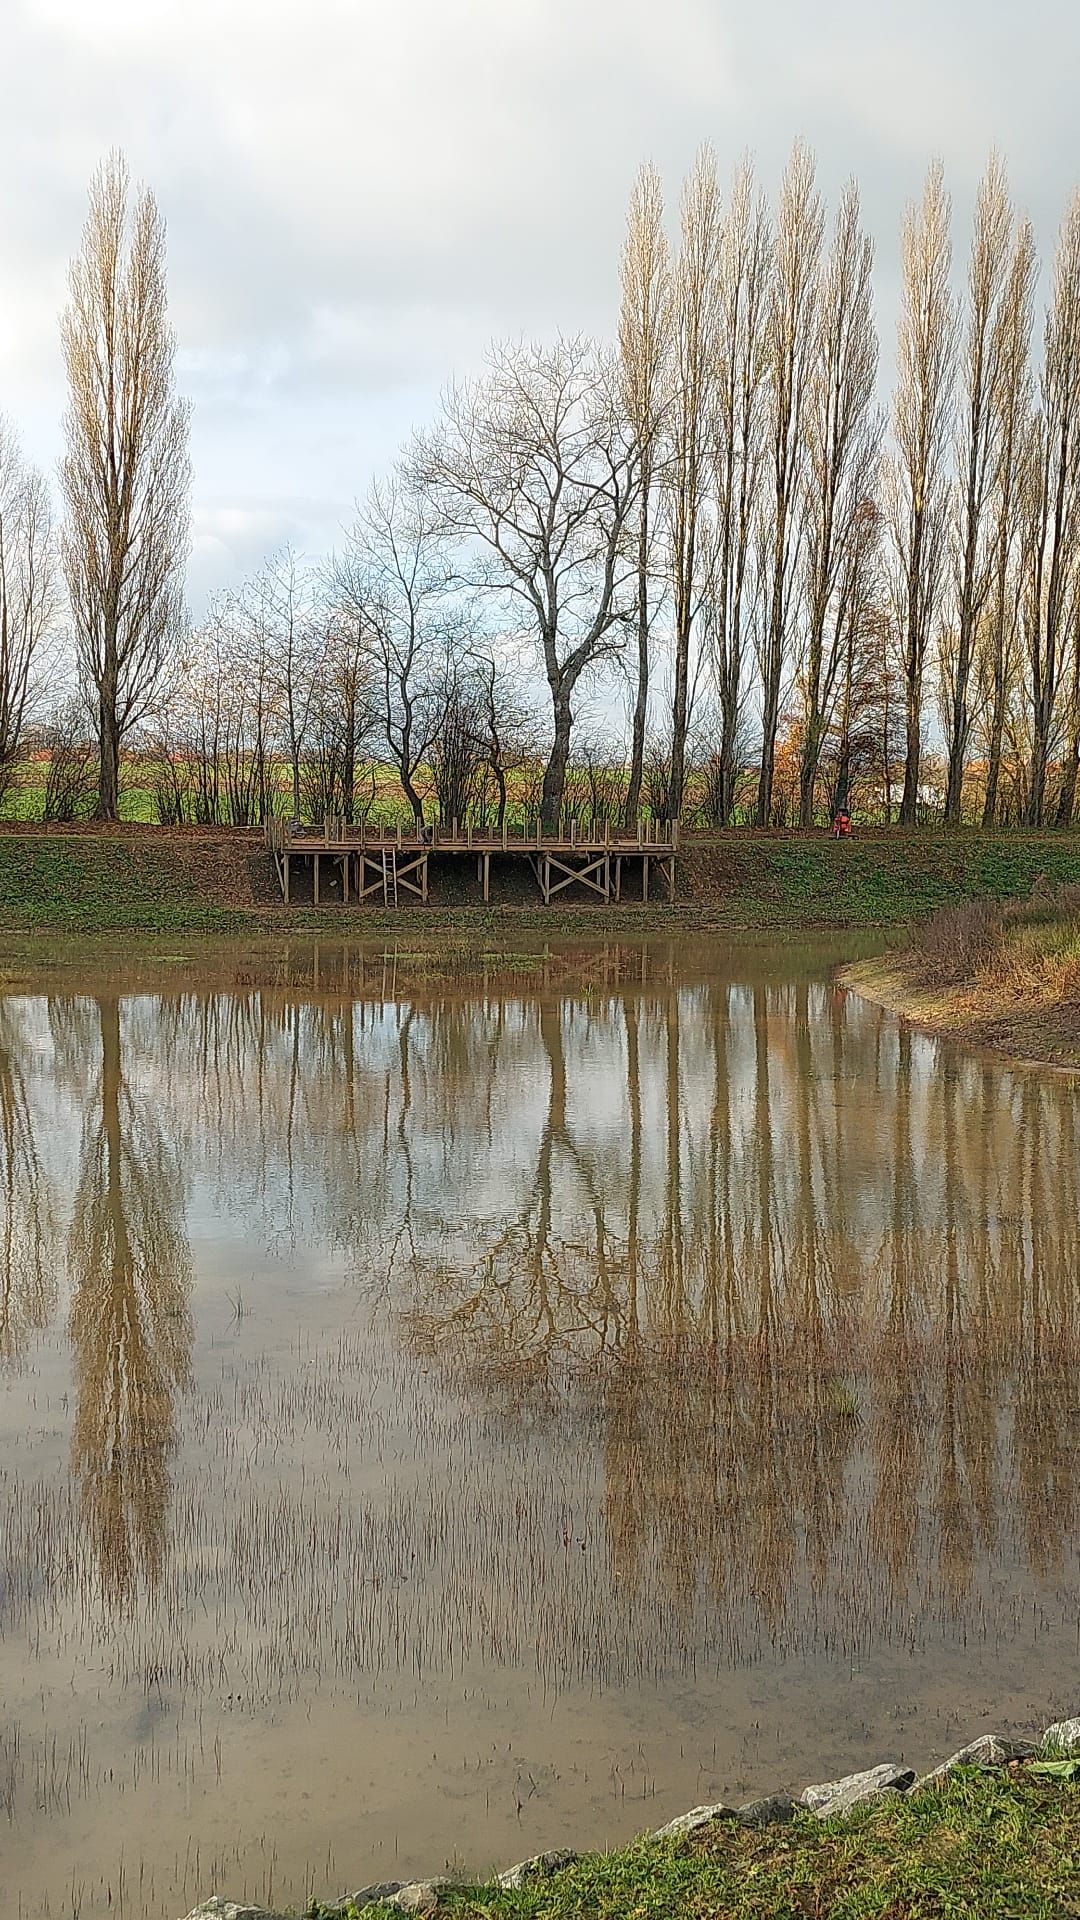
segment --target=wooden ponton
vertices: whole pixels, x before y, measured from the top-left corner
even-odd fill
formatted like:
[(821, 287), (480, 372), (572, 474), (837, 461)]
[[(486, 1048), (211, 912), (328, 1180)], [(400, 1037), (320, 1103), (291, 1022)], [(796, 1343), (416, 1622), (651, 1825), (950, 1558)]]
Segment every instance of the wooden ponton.
[(328, 891), (335, 900), (392, 907), (429, 901), (429, 863), (433, 857), (474, 861), (483, 901), (490, 900), (492, 860), (526, 862), (535, 876), (543, 904), (549, 904), (572, 886), (581, 886), (607, 904), (622, 900), (624, 873), (636, 868), (640, 876), (640, 899), (646, 904), (657, 877), (665, 883), (669, 899), (674, 897), (678, 825), (642, 820), (635, 832), (592, 827), (584, 829), (571, 820), (558, 833), (542, 832), (539, 826), (521, 830), (434, 826), (423, 830), (385, 829), (330, 819), (320, 827), (296, 827), (282, 820), (269, 821), (266, 835), (285, 903), (295, 898), (295, 880), (310, 873), (312, 903), (325, 904)]

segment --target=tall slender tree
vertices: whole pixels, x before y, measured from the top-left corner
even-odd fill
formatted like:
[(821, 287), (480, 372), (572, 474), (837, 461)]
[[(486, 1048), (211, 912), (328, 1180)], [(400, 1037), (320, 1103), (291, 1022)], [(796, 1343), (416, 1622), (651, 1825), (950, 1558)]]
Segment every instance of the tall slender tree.
[(703, 520), (707, 497), (715, 388), (720, 253), (722, 241), (721, 198), (714, 153), (707, 145), (700, 150), (683, 192), (680, 248), (674, 272), (674, 388), (671, 412), (671, 444), (667, 466), (673, 612), (674, 654), (671, 759), (667, 812), (678, 819), (683, 800), (691, 683), (690, 658), (693, 630), (702, 599), (707, 543), (703, 538)]
[(1007, 285), (1001, 313), (992, 398), (997, 424), (997, 459), (993, 493), (992, 578), (979, 664), (986, 729), (987, 768), (982, 823), (987, 827), (996, 820), (1007, 707), (1018, 665), (1018, 547), (1022, 493), (1022, 448), (1031, 406), (1030, 349), (1036, 264), (1034, 236), (1029, 221), (1018, 224), (1012, 247)]
[(25, 461), (12, 428), (0, 417), (0, 794), (9, 786), (23, 745), (28, 718), (41, 688), (41, 669), (58, 612), (56, 548), (47, 487), (43, 476)]
[(1027, 657), (1031, 739), (1031, 760), (1026, 815), (1029, 826), (1042, 826), (1045, 817), (1047, 780), (1053, 753), (1060, 743), (1062, 681), (1078, 613), (1078, 544), (1080, 540), (1080, 197), (1077, 193), (1068, 209), (1058, 244), (1051, 301), (1047, 316), (1040, 403), (1031, 421), (1026, 447), (1021, 616)]
[(846, 185), (839, 208), (834, 237), (818, 291), (815, 352), (807, 411), (808, 467), (805, 513), (807, 647), (804, 674), (805, 709), (800, 774), (800, 825), (813, 825), (815, 790), (821, 751), (838, 688), (852, 612), (847, 603), (863, 577), (851, 550), (865, 538), (866, 508), (876, 489), (881, 424), (874, 403), (878, 353), (872, 298), (872, 243), (862, 230), (858, 189), (853, 181)]
[(915, 824), (920, 790), (924, 678), (929, 645), (938, 613), (946, 548), (948, 469), (956, 324), (951, 289), (951, 212), (940, 162), (933, 162), (928, 172), (920, 206), (910, 208), (904, 220), (902, 248), (903, 286), (898, 342), (898, 380), (894, 404), (895, 453), (891, 507), (896, 561), (894, 587), (897, 623), (903, 643), (906, 715), (905, 776), (899, 816), (901, 824)]
[(971, 705), (972, 674), (979, 628), (992, 586), (994, 567), (992, 500), (998, 481), (1005, 420), (994, 400), (1002, 379), (998, 367), (1009, 343), (1010, 237), (1013, 219), (1004, 168), (994, 154), (983, 177), (976, 202), (968, 275), (963, 345), (960, 360), (961, 389), (957, 410), (956, 476), (952, 537), (956, 585), (955, 626), (943, 634), (942, 671), (947, 759), (945, 821), (954, 825), (959, 819), (972, 720)]
[(97, 715), (100, 757), (98, 810), (103, 819), (118, 817), (120, 750), (125, 736), (146, 713), (161, 683), (180, 624), (189, 528), (188, 406), (174, 391), (175, 338), (168, 321), (164, 221), (148, 188), (131, 197), (127, 162), (114, 152), (93, 177), (81, 252), (72, 263), (61, 335), (70, 398), (65, 421), (67, 451), (60, 469), (66, 512), (62, 543), (81, 676)]
[(768, 325), (769, 349), (768, 427), (771, 467), (761, 533), (766, 574), (763, 625), (759, 639), (762, 715), (762, 742), (757, 805), (758, 825), (767, 826), (771, 817), (776, 747), (784, 672), (790, 646), (800, 549), (801, 490), (805, 479), (807, 414), (816, 348), (816, 304), (824, 221), (811, 153), (797, 141), (787, 167), (780, 197)]
[(671, 290), (669, 251), (663, 225), (663, 199), (658, 173), (648, 164), (640, 172), (632, 194), (622, 261), (622, 298), (619, 336), (623, 402), (638, 443), (640, 469), (637, 534), (636, 647), (636, 679), (631, 734), (631, 756), (624, 815), (626, 827), (634, 826), (639, 811), (649, 697), (653, 527), (651, 517), (657, 465), (670, 400)]
[(712, 461), (716, 519), (713, 577), (710, 586), (712, 661), (720, 714), (720, 771), (717, 816), (725, 824), (732, 818), (740, 754), (744, 693), (744, 658), (748, 629), (748, 604), (752, 583), (754, 515), (766, 457), (767, 306), (770, 282), (772, 246), (768, 215), (748, 161), (737, 168), (731, 189), (721, 252), (717, 363), (716, 427)]

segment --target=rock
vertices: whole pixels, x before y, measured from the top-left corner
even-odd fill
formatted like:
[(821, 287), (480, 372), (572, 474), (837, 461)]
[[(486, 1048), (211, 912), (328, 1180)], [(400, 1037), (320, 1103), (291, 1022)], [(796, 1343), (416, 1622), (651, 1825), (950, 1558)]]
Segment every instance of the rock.
[(760, 1798), (745, 1804), (738, 1809), (737, 1816), (742, 1825), (761, 1826), (789, 1821), (795, 1816), (796, 1804), (792, 1797), (784, 1792)]
[(1042, 1744), (1063, 1750), (1068, 1755), (1080, 1755), (1080, 1718), (1069, 1718), (1053, 1724), (1046, 1729), (1043, 1735)]
[(429, 1915), (435, 1913), (439, 1905), (441, 1889), (448, 1884), (445, 1877), (405, 1884), (387, 1902), (406, 1914)]
[(550, 1877), (574, 1863), (581, 1856), (573, 1850), (554, 1850), (545, 1852), (517, 1864), (497, 1875), (497, 1884), (504, 1889), (516, 1890), (534, 1881)]
[(655, 1831), (652, 1837), (656, 1839), (684, 1836), (698, 1831), (718, 1821), (738, 1818), (736, 1810), (722, 1803), (698, 1807), (674, 1819), (661, 1828)]
[(346, 1897), (328, 1910), (332, 1914), (340, 1912), (343, 1916), (348, 1914), (350, 1909), (358, 1909), (391, 1899), (407, 1884), (398, 1881), (369, 1884)]
[(285, 1916), (261, 1907), (238, 1904), (218, 1896), (213, 1896), (189, 1913), (186, 1920), (285, 1920)]
[(888, 1792), (905, 1792), (915, 1779), (914, 1770), (899, 1767), (892, 1763), (884, 1763), (873, 1768), (852, 1774), (836, 1781), (808, 1786), (800, 1796), (800, 1803), (823, 1819), (842, 1813)]
[(1005, 1736), (992, 1734), (982, 1736), (958, 1751), (916, 1783), (920, 1787), (938, 1785), (955, 1769), (962, 1766), (999, 1767), (1012, 1761), (1031, 1757), (1036, 1750), (1030, 1742), (1015, 1740)]

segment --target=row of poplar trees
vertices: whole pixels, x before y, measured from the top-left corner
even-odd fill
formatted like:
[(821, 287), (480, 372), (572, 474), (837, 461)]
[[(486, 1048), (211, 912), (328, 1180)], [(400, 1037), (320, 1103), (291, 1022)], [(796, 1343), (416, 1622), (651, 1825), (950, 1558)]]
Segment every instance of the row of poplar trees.
[[(950, 204), (937, 163), (904, 221), (896, 365), (891, 400), (883, 401), (872, 282), (874, 258), (853, 181), (828, 219), (809, 152), (796, 144), (772, 209), (745, 162), (722, 191), (712, 150), (703, 149), (684, 185), (677, 242), (670, 243), (656, 170), (642, 169), (629, 208), (617, 347), (579, 339), (494, 347), (484, 375), (449, 389), (435, 425), (414, 436), (390, 484), (374, 491), (340, 559), (325, 568), (326, 598), (383, 693), (372, 709), (397, 761), (422, 662), (438, 657), (439, 712), (460, 658), (536, 649), (551, 704), (542, 818), (559, 820), (579, 689), (614, 666), (629, 689), (625, 816), (637, 816), (650, 730), (665, 737), (667, 814), (678, 817), (704, 723), (717, 778), (716, 818), (729, 820), (750, 767), (759, 825), (773, 818), (778, 743), (795, 718), (801, 822), (813, 823), (826, 743), (840, 739), (839, 791), (868, 635), (883, 637), (903, 709), (901, 822), (916, 821), (929, 728), (945, 747), (945, 818), (958, 821), (976, 749), (983, 820), (999, 818), (1004, 764), (1023, 759), (1023, 810), (1029, 825), (1073, 820), (1080, 769), (1080, 196), (1067, 209), (1036, 342), (1036, 248), (1029, 223), (1015, 214), (1002, 164), (992, 158), (978, 190), (965, 274), (954, 275)], [(23, 721), (35, 643), (56, 618), (61, 571), (81, 687), (97, 733), (100, 816), (118, 816), (122, 744), (139, 730), (192, 638), (183, 610), (190, 521), (189, 408), (175, 390), (175, 339), (168, 320), (164, 223), (150, 191), (133, 191), (121, 156), (98, 170), (61, 328), (68, 383), (62, 526), (53, 541), (47, 488), (0, 433), (0, 761)]]

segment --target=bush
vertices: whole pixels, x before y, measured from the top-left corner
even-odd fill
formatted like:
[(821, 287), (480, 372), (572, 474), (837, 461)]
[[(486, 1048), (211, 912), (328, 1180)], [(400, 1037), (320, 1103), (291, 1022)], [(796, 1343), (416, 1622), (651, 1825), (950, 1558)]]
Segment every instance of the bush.
[(1001, 907), (994, 901), (977, 900), (943, 908), (913, 933), (910, 952), (912, 970), (920, 983), (929, 986), (954, 985), (969, 979), (1000, 954), (1004, 941), (1004, 915)]

